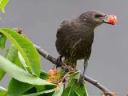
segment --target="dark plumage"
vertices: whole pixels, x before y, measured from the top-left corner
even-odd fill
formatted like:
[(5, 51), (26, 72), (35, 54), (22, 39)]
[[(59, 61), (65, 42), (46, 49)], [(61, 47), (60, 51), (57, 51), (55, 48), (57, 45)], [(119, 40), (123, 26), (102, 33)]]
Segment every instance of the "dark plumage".
[(57, 36), (56, 45), (57, 50), (61, 56), (63, 56), (65, 59), (66, 64), (69, 64), (73, 66), (74, 68), (76, 65), (76, 63), (78, 59), (84, 59), (86, 63), (87, 62), (89, 58), (91, 53), (91, 49), (94, 38), (94, 29), (99, 25), (105, 22), (107, 15), (106, 15), (103, 13), (95, 11), (88, 11), (82, 14), (77, 18), (70, 21), (63, 21), (60, 27), (57, 32)]

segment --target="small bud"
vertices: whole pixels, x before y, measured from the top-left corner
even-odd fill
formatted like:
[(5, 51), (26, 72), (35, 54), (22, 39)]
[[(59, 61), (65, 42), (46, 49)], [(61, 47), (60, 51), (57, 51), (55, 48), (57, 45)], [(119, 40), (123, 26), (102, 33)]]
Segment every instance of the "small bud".
[(48, 73), (49, 78), (48, 79), (49, 82), (56, 83), (58, 82), (60, 78), (60, 74), (56, 68), (53, 68), (49, 70)]
[(53, 68), (48, 71), (48, 75), (51, 76), (57, 75), (57, 69)]

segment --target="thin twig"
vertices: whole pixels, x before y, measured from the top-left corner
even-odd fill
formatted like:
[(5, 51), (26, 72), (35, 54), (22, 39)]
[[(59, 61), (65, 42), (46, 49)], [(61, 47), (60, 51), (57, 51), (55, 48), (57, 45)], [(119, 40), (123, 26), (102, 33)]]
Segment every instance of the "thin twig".
[[(84, 80), (85, 80), (90, 83), (92, 84), (96, 87), (100, 89), (105, 95), (106, 96), (114, 96), (113, 93), (114, 92), (112, 92), (104, 86), (97, 81), (86, 75), (84, 76)], [(34, 45), (37, 49), (41, 56), (42, 56), (54, 64), (57, 65), (58, 61), (57, 63), (57, 59), (52, 56), (47, 52), (43, 49), (37, 45)], [(64, 65), (67, 66), (65, 64), (58, 64), (60, 65)], [(66, 68), (63, 66), (62, 66), (62, 67)]]
[(103, 92), (105, 96), (115, 96), (115, 93), (110, 91), (109, 89), (104, 86), (96, 80), (95, 80), (92, 78), (86, 75), (84, 76), (84, 80), (85, 80), (90, 83), (94, 85), (94, 86), (98, 88)]
[[(41, 46), (39, 46), (35, 44), (34, 45), (38, 51), (41, 56), (42, 56), (51, 62), (52, 62), (52, 64), (59, 66), (57, 65), (61, 65), (61, 68), (66, 69), (66, 71), (70, 71), (68, 70), (72, 71), (75, 70), (70, 66), (68, 66), (62, 62), (57, 62), (57, 59), (52, 56), (46, 51), (43, 49), (39, 47)], [(58, 64), (58, 63), (59, 63), (60, 64)]]

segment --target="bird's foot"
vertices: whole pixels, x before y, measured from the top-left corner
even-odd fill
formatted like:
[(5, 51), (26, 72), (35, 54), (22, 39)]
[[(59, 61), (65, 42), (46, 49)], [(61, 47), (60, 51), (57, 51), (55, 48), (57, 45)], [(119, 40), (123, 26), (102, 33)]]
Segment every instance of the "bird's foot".
[(62, 57), (64, 56), (59, 56), (57, 59), (57, 63), (56, 68), (63, 66), (62, 65)]
[(85, 59), (84, 61), (84, 69), (82, 74), (80, 75), (79, 82), (83, 82), (85, 73), (88, 65), (88, 63)]
[(84, 78), (84, 73), (85, 75), (86, 67), (84, 63), (84, 68), (83, 72), (80, 76), (79, 80), (77, 81), (82, 82), (83, 82)]

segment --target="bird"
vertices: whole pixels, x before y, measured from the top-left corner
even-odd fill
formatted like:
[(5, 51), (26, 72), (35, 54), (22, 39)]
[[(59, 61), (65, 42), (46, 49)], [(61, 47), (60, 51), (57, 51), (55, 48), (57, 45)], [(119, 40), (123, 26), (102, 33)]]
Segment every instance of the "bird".
[(72, 66), (74, 68), (76, 68), (77, 62), (77, 60), (83, 59), (84, 61), (84, 69), (83, 74), (84, 74), (88, 64), (88, 60), (89, 60), (91, 54), (92, 46), (94, 39), (94, 32), (96, 27), (104, 23), (114, 25), (117, 23), (117, 19), (116, 16), (112, 15), (106, 15), (105, 13), (98, 11), (87, 11), (83, 13), (76, 18), (71, 20), (64, 20), (61, 24), (57, 31), (56, 36), (56, 43), (55, 41), (56, 48), (60, 56), (59, 56), (58, 60), (61, 60), (64, 56), (64, 60), (65, 64)]

